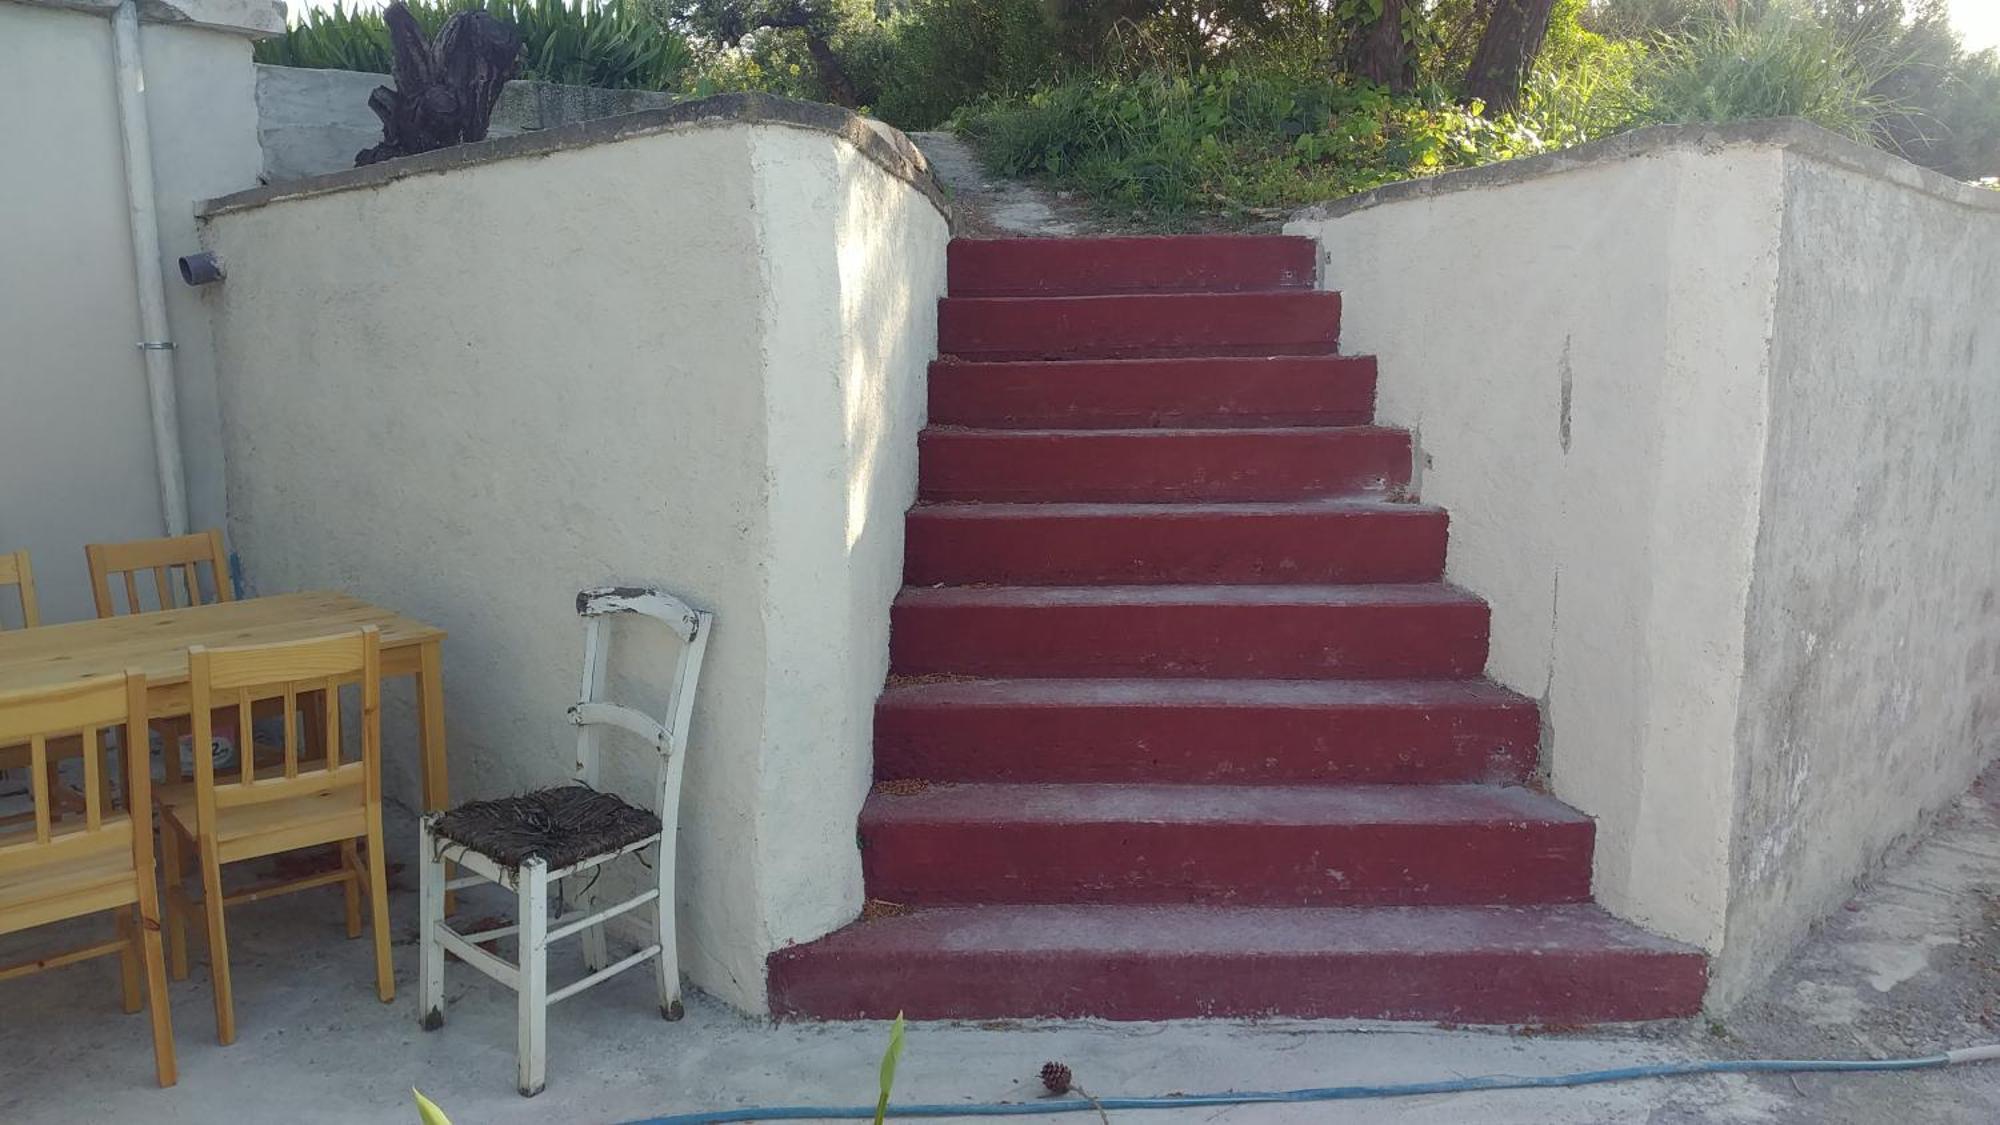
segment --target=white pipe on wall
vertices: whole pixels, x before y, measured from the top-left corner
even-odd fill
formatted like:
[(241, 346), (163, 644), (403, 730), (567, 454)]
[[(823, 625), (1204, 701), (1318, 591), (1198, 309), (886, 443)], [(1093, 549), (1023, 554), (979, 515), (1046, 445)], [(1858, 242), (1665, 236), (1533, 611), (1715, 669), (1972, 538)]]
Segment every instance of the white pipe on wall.
[(187, 531), (186, 492), (178, 429), (177, 398), (170, 331), (166, 312), (148, 118), (145, 105), (145, 82), (140, 50), (137, 0), (123, 0), (112, 16), (116, 81), (142, 338), (138, 344), (144, 362), (166, 534), (179, 535)]

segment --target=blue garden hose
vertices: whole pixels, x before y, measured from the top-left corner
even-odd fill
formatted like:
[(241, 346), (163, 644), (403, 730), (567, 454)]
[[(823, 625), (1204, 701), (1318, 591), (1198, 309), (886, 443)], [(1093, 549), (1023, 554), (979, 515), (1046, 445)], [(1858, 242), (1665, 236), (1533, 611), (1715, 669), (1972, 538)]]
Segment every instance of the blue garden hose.
[[(958, 1104), (890, 1105), (886, 1116), (900, 1118), (1013, 1116), (1121, 1109), (1167, 1109), (1279, 1103), (1300, 1103), (1483, 1091), (1584, 1086), (1639, 1079), (1722, 1074), (1777, 1073), (1843, 1073), (1921, 1070), (2000, 1059), (2000, 1043), (1956, 1049), (1932, 1056), (1878, 1060), (1721, 1060), (1645, 1065), (1548, 1076), (1495, 1075), (1383, 1086), (1340, 1086), (1269, 1092), (1244, 1092)], [(649, 1118), (628, 1125), (714, 1125), (718, 1123), (790, 1119), (873, 1119), (877, 1111), (873, 1105), (837, 1107), (794, 1106), (758, 1107), (679, 1114)]]

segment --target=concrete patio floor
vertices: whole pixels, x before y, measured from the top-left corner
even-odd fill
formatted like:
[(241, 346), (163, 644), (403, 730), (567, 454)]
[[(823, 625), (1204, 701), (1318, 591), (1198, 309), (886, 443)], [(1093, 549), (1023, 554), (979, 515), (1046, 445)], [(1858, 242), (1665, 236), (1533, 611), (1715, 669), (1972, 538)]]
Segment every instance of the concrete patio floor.
[[(778, 1104), (854, 1105), (871, 1100), (886, 1024), (773, 1025), (694, 996), (680, 1024), (658, 1020), (648, 973), (634, 972), (552, 1011), (548, 1091), (531, 1101), (514, 1094), (512, 995), (459, 965), (448, 970), (448, 1026), (422, 1033), (415, 1022), (415, 899), (406, 886), (393, 897), (399, 1001), (386, 1007), (373, 998), (368, 942), (342, 940), (338, 894), (329, 890), (244, 906), (230, 914), (240, 1033), (235, 1046), (216, 1047), (205, 965), (171, 987), (182, 1080), (165, 1092), (152, 1086), (145, 1020), (118, 1012), (113, 961), (66, 969), (0, 987), (0, 1122), (415, 1122), (409, 1088), (420, 1087), (462, 1125), (515, 1122), (621, 1123), (674, 1112)], [(1916, 847), (1884, 872), (1750, 1000), (1720, 1019), (1597, 1029), (1457, 1029), (1418, 1024), (1272, 1022), (912, 1024), (895, 1094), (899, 1102), (1021, 1101), (1040, 1094), (1036, 1073), (1045, 1060), (1067, 1062), (1084, 1088), (1100, 1096), (1391, 1083), (1494, 1073), (1545, 1074), (1695, 1058), (1919, 1055), (2000, 1038), (2000, 779), (1991, 774)], [(1671, 1079), (1594, 1087), (1277, 1107), (1112, 1112), (1114, 1120), (1230, 1122), (1989, 1122), (2000, 1120), (2000, 1063), (1959, 1069), (1886, 1075)], [(47, 931), (0, 939), (0, 960), (41, 946)], [(392, 839), (414, 836), (407, 814), (391, 820)], [(1011, 1119), (1091, 1122), (1090, 1114)], [(573, 953), (551, 976), (581, 973)], [(466, 908), (481, 913), (505, 900), (472, 900)]]

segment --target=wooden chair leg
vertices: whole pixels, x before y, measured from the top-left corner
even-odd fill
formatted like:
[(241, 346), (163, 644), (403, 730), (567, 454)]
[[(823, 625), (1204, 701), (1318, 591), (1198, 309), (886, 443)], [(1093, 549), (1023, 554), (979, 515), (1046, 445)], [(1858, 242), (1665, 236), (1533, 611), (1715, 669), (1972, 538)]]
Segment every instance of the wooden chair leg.
[(340, 863), (348, 877), (341, 885), (345, 900), (346, 934), (349, 939), (360, 938), (362, 931), (361, 884), (366, 877), (354, 840), (347, 840), (340, 843)]
[[(581, 944), (587, 971), (592, 972), (600, 971), (609, 966), (610, 962), (605, 926), (600, 924), (586, 927), (581, 936)], [(583, 878), (584, 887), (577, 895), (576, 909), (587, 914), (595, 912), (598, 899), (592, 878)]]
[(160, 905), (152, 888), (150, 874), (141, 874), (140, 902), (135, 906), (138, 952), (144, 967), (147, 1005), (150, 1017), (158, 1082), (161, 1087), (171, 1087), (177, 1083), (177, 1063), (171, 1028), (170, 1006), (160, 932)]
[(434, 843), (429, 817), (420, 817), (420, 908), (419, 949), (420, 1023), (424, 1030), (433, 1031), (443, 1027), (444, 946), (437, 936), (438, 929), (443, 924), (445, 869)]
[(661, 948), (655, 963), (661, 1017), (666, 1020), (677, 1021), (684, 1017), (684, 1009), (678, 960), (676, 913), (676, 861), (674, 828), (670, 822), (660, 843), (655, 866), (658, 894), (655, 904), (656, 940)]
[(125, 944), (119, 955), (120, 964), (121, 1004), (123, 1011), (129, 1014), (139, 1012), (142, 1003), (140, 991), (141, 977), (141, 961), (138, 929), (135, 924), (136, 907), (129, 909), (119, 909), (114, 912), (117, 935)]
[(525, 1097), (537, 1096), (545, 1087), (546, 1059), (547, 970), (546, 936), (548, 919), (547, 870), (545, 862), (536, 857), (520, 867), (517, 1035), (518, 1092)]
[(173, 980), (185, 980), (189, 973), (187, 946), (187, 904), (185, 888), (186, 867), (180, 834), (171, 817), (162, 816), (160, 831), (161, 861), (165, 879), (165, 915), (170, 968)]
[[(156, 720), (150, 729), (159, 732), (162, 742), (162, 760), (163, 778), (166, 784), (176, 784), (183, 780), (179, 742), (180, 735), (188, 720), (176, 717), (167, 719)], [(145, 754), (150, 757), (150, 739)]]
[(211, 846), (202, 848), (199, 860), (202, 870), (207, 941), (210, 960), (218, 1043), (225, 1046), (234, 1042), (236, 1034), (233, 1006), (233, 996), (224, 913), (224, 895), (221, 883), (221, 871)]
[(384, 1003), (393, 1003), (395, 993), (387, 887), (385, 850), (380, 808), (378, 804), (369, 809), (369, 833), (366, 852), (370, 897), (370, 910), (376, 966), (378, 997)]

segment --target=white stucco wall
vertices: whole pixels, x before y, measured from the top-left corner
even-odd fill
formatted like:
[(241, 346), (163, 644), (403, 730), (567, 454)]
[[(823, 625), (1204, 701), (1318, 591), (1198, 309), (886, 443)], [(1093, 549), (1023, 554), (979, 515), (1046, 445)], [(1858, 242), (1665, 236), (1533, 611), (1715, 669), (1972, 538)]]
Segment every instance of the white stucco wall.
[[(815, 936), (852, 918), (862, 902), (854, 826), (869, 774), (872, 702), (886, 669), (888, 608), (900, 575), (901, 511), (915, 493), (914, 451), (948, 230), (932, 200), (831, 133), (783, 124), (697, 123), (488, 161), (469, 148), (451, 170), (226, 210), (211, 218), (209, 238), (230, 264), (217, 326), (234, 539), (255, 590), (342, 587), (444, 625), (448, 731), (455, 798), (493, 796), (566, 777), (573, 738), (564, 720), (581, 655), (573, 592), (606, 581), (661, 584), (718, 614), (697, 706), (679, 834), (683, 963), (694, 983), (749, 1009), (762, 1009), (765, 956), (784, 941)], [(671, 666), (657, 640), (613, 655), (643, 703)], [(389, 745), (396, 794), (415, 795), (408, 735)], [(389, 719), (406, 733), (406, 702)]]
[[(1957, 703), (1896, 766), (1920, 774), (1897, 787), (1856, 786), (1806, 817), (1825, 838), (1763, 879), (1798, 884), (1778, 897), (1748, 876), (1747, 843), (1770, 832), (1770, 775), (1785, 735), (1762, 726), (1782, 686), (1772, 663), (1796, 600), (1784, 575), (1823, 561), (1829, 536), (1808, 543), (1772, 515), (1773, 494), (1799, 492), (1795, 519), (1825, 518), (1809, 499), (1817, 488), (1853, 486), (1861, 467), (1842, 461), (1807, 375), (1821, 360), (1801, 339), (1881, 357), (1943, 355), (1971, 330), (1990, 267), (1959, 269), (1909, 242), (1879, 201), (1871, 217), (1844, 186), (1804, 192), (1800, 171), (1831, 151), (1870, 169), (1886, 165), (1813, 129), (1784, 125), (1647, 131), (1571, 153), (1393, 189), (1304, 214), (1286, 229), (1322, 240), (1322, 285), (1344, 292), (1343, 348), (1381, 356), (1380, 418), (1415, 431), (1421, 493), (1454, 513), (1448, 575), (1493, 603), (1492, 675), (1543, 702), (1546, 768), (1553, 791), (1598, 820), (1595, 894), (1615, 912), (1714, 952), (1712, 1003), (1727, 1003), (1787, 948), (1884, 846), (1966, 782), (1992, 752), (2000, 708), (1976, 709), (1967, 660), (1993, 627), (1961, 624), (1937, 634), (1953, 655), (1907, 671)], [(1942, 409), (1911, 415), (1877, 440), (1914, 477), (1939, 480), (1933, 448), (1962, 450), (1948, 505), (1960, 512), (1989, 495), (2000, 458), (1991, 421), (1947, 435)], [(1820, 715), (1811, 730), (1820, 752), (1848, 762), (1875, 753), (1879, 732)], [(1942, 627), (1918, 606), (1944, 600), (1902, 580), (1876, 589), (1880, 619)], [(1947, 549), (1960, 585), (1993, 572), (1990, 530)], [(1844, 685), (1850, 708), (1874, 708), (1894, 691), (1857, 667)], [(1904, 204), (1938, 184), (1847, 173)], [(1954, 388), (1994, 376), (1990, 358), (1959, 358)], [(1889, 277), (1936, 267), (1935, 284), (1896, 293)], [(1840, 263), (1855, 239), (1871, 242), (1868, 271)], [(1911, 375), (1907, 362), (1866, 374), (1887, 387)], [(1843, 345), (1819, 337), (1834, 322), (1866, 343)], [(1831, 439), (1816, 446), (1786, 435), (1797, 430)], [(1839, 809), (1870, 808), (1860, 824)]]
[(1790, 152), (1784, 160), (1782, 258), (1773, 326), (1769, 449), (1748, 625), (1738, 804), (1727, 942), (1750, 964), (1772, 961), (1802, 937), (1806, 921), (1838, 908), (1865, 874), (1927, 814), (1953, 801), (2000, 748), (2000, 314), (2000, 206), (1977, 206)]
[[(8, 342), (0, 361), (0, 550), (28, 549), (33, 554), (44, 621), (55, 622), (93, 615), (81, 549), (86, 542), (157, 536), (164, 530), (142, 359), (136, 347), (140, 331), (112, 59), (112, 29), (105, 14), (0, 0), (0, 110), (9, 158), (0, 162), (0, 338)], [(252, 90), (251, 26), (229, 32), (199, 25), (142, 22), (140, 35), (154, 153), (157, 211), (175, 352), (191, 524), (217, 527), (223, 520), (221, 447), (204, 299), (178, 282), (176, 258), (195, 249), (194, 201), (255, 185), (260, 160)], [(216, 21), (278, 19), (275, 11), (215, 13), (199, 2), (183, 9)]]

